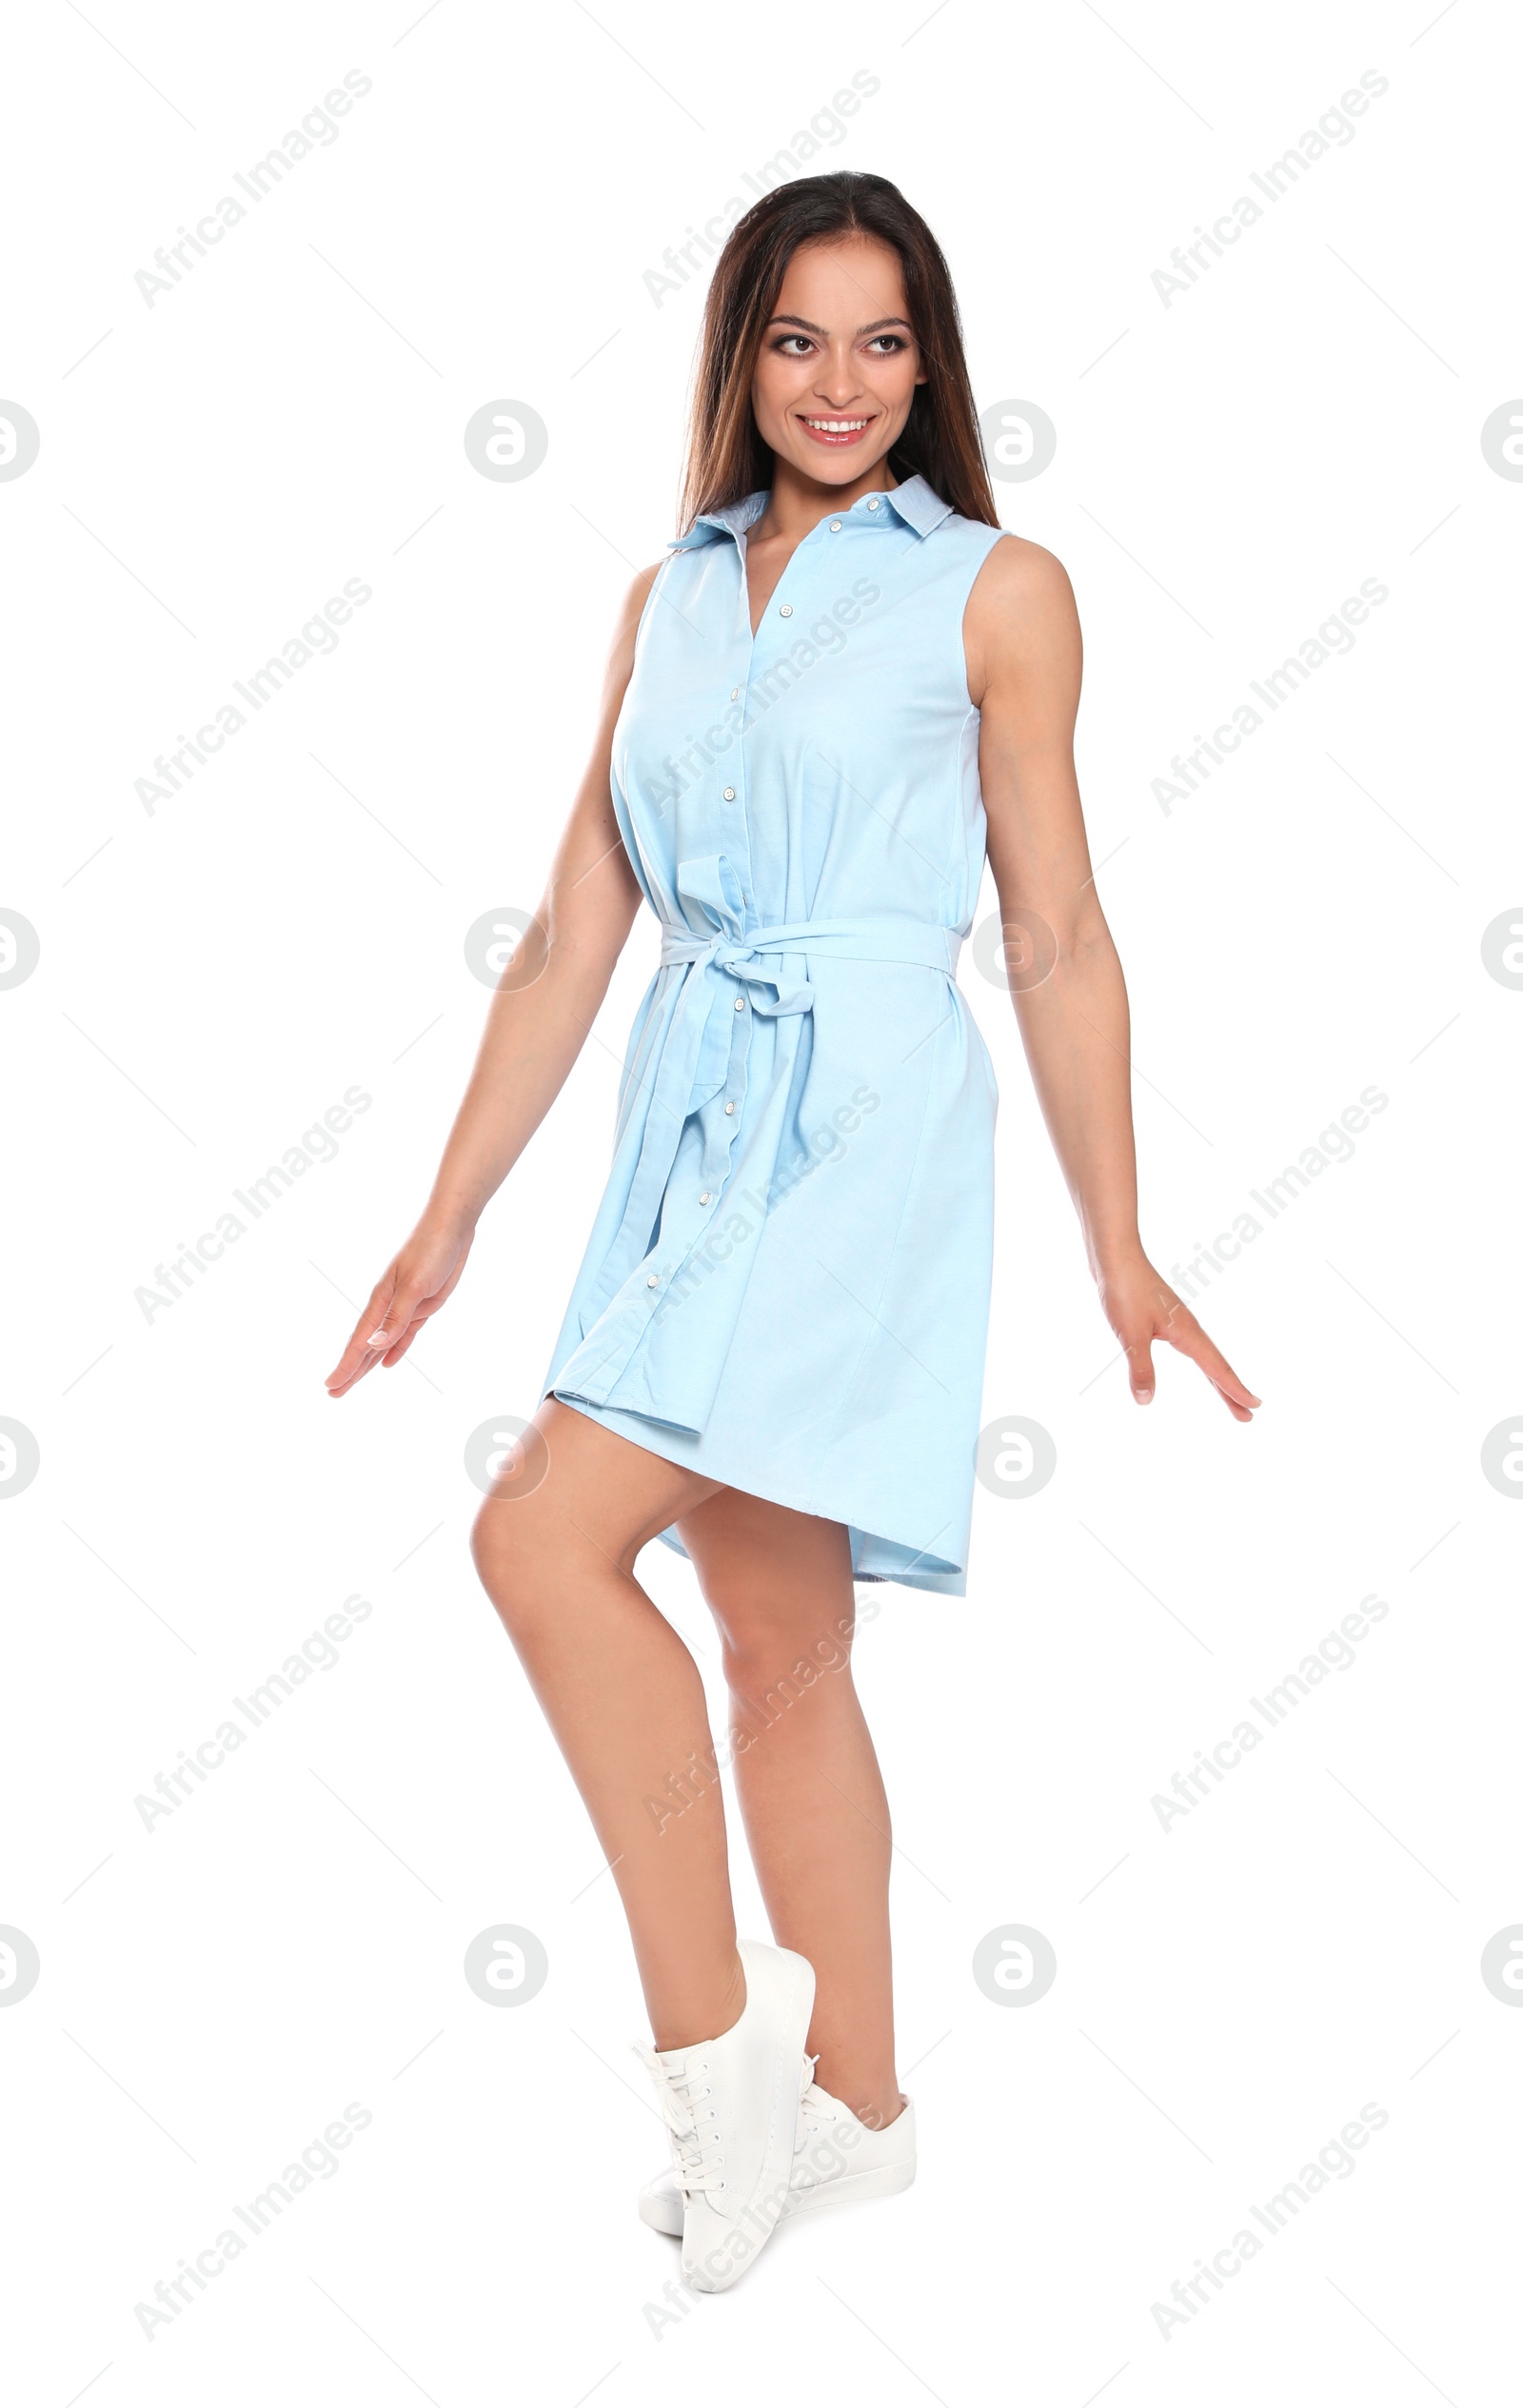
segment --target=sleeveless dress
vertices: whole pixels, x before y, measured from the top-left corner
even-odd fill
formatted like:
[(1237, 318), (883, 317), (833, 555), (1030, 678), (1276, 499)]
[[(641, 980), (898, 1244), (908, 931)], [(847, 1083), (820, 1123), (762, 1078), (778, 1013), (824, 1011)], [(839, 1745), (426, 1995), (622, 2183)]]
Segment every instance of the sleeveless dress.
[(613, 739), (612, 797), (624, 844), (662, 933), (661, 960), (636, 1016), (621, 1086), (611, 1172), (542, 1392), (698, 1474), (848, 1527), (855, 1576), (963, 1595), (992, 1270), (995, 1071), (954, 977), (985, 865), (985, 820), (977, 767), (979, 719), (967, 691), (961, 619), (975, 577), (1002, 530), (960, 518), (917, 476), (822, 519), (794, 550), (752, 640), (744, 565), (746, 532), (766, 506), (765, 491), (705, 516), (668, 549), (641, 618), (631, 678)]

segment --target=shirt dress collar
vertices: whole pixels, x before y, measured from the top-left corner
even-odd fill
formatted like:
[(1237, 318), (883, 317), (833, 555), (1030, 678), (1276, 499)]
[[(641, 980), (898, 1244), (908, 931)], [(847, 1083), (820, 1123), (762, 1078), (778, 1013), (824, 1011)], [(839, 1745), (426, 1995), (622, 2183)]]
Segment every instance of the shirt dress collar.
[[(890, 490), (863, 496), (842, 515), (874, 523), (886, 508), (918, 535), (924, 538), (952, 514), (951, 505), (940, 499), (923, 478), (918, 474)], [(674, 538), (667, 550), (688, 549), (728, 537), (741, 538), (762, 513), (769, 498), (768, 489), (761, 489), (719, 509), (700, 516), (685, 537)]]

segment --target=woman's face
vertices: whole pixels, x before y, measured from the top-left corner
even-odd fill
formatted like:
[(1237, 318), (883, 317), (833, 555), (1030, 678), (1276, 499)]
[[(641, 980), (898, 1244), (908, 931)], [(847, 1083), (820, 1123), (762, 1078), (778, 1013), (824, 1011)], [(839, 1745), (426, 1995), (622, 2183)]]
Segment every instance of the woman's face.
[(843, 486), (862, 479), (887, 455), (906, 423), (916, 386), (927, 379), (909, 323), (900, 261), (893, 247), (872, 237), (851, 236), (800, 246), (790, 260), (772, 318), (764, 331), (752, 385), (752, 407), (762, 437), (773, 452), (813, 481)]

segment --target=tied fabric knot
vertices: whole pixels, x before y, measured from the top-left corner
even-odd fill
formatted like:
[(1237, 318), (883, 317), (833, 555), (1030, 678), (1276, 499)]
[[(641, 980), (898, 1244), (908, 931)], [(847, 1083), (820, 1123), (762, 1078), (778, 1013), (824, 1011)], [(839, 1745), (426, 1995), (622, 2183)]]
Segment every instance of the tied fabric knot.
[(687, 964), (695, 966), (700, 981), (710, 967), (718, 968), (746, 985), (753, 1008), (775, 1016), (812, 1011), (815, 992), (807, 978), (787, 978), (780, 968), (767, 967), (763, 954), (782, 951), (781, 938), (798, 944), (799, 923), (790, 928), (744, 930), (743, 898), (731, 861), (722, 854), (679, 864), (677, 878), (678, 900), (702, 916), (706, 928), (663, 924), (662, 966)]
[[(912, 918), (819, 918), (745, 927), (745, 901), (733, 864), (722, 853), (680, 863), (675, 887), (683, 920), (663, 920), (659, 997), (660, 1035), (640, 1080), (645, 1098), (644, 1124), (625, 1204), (600, 1278), (582, 1310), (583, 1337), (622, 1295), (625, 1316), (609, 1330), (607, 1349), (578, 1388), (595, 1403), (606, 1402), (630, 1356), (708, 1225), (701, 1216), (665, 1228), (667, 1190), (684, 1124), (722, 1095), (730, 1107), (704, 1130), (699, 1178), (711, 1191), (722, 1188), (742, 1129), (753, 1015), (774, 1019), (813, 1013), (820, 995), (807, 974), (810, 961), (917, 966), (954, 981), (962, 933), (940, 922)], [(707, 1403), (685, 1406), (681, 1426), (702, 1430)], [(738, 1258), (742, 1280), (753, 1257), (747, 1249)], [(738, 987), (751, 1009), (736, 1011)], [(658, 1252), (651, 1234), (665, 1231)], [(710, 1399), (717, 1370), (704, 1385)]]
[[(756, 942), (722, 933), (709, 938), (681, 937), (669, 931), (663, 938), (662, 965), (688, 963), (702, 971), (716, 966), (748, 987), (752, 1008), (773, 1016), (811, 1012), (816, 993), (808, 979), (786, 981), (780, 970), (767, 967)], [(798, 943), (796, 933), (789, 940)]]

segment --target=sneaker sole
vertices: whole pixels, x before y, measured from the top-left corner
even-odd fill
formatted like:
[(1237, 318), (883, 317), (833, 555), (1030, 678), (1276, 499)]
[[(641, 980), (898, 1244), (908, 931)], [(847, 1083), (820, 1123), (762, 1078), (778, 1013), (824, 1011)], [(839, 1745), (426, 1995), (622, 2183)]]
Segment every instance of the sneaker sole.
[(908, 2165), (892, 2165), (837, 2177), (815, 2187), (791, 2194), (783, 2215), (788, 2221), (804, 2215), (825, 2211), (837, 2206), (864, 2201), (900, 2193), (913, 2184), (917, 2171), (913, 2162)]
[[(788, 1967), (788, 1984), (778, 2032), (773, 2072), (770, 2142), (756, 2184), (743, 2206), (730, 2220), (738, 2229), (764, 2200), (779, 2199), (783, 2201), (767, 2223), (763, 2242), (782, 2220), (795, 2151), (799, 2112), (797, 2082), (813, 2008), (816, 1984), (812, 1966), (795, 1952), (787, 1952), (793, 1959)], [(719, 2283), (699, 2280), (696, 2267), (686, 2275), (695, 2289), (706, 2292), (728, 2289), (745, 2268), (737, 2264)]]
[[(789, 1987), (779, 2036), (774, 2076), (774, 2114), (772, 2142), (760, 2178), (742, 2216), (769, 2198), (786, 2193), (792, 2171), (799, 2117), (796, 2069), (802, 2060), (814, 2002), (816, 1984), (812, 1967), (801, 1957), (789, 1966)], [(773, 2221), (773, 2229), (786, 2208), (781, 2206)]]
[[(800, 2216), (828, 2211), (833, 2208), (898, 2194), (912, 2186), (917, 2175), (914, 2163), (874, 2169), (837, 2178), (818, 2187), (791, 2193), (781, 2220), (791, 2220)], [(639, 2215), (648, 2228), (680, 2240), (682, 2236), (681, 2198), (674, 2198), (665, 2211), (662, 2201), (640, 2195)], [(676, 2222), (667, 2220), (668, 2212), (676, 2215)]]

